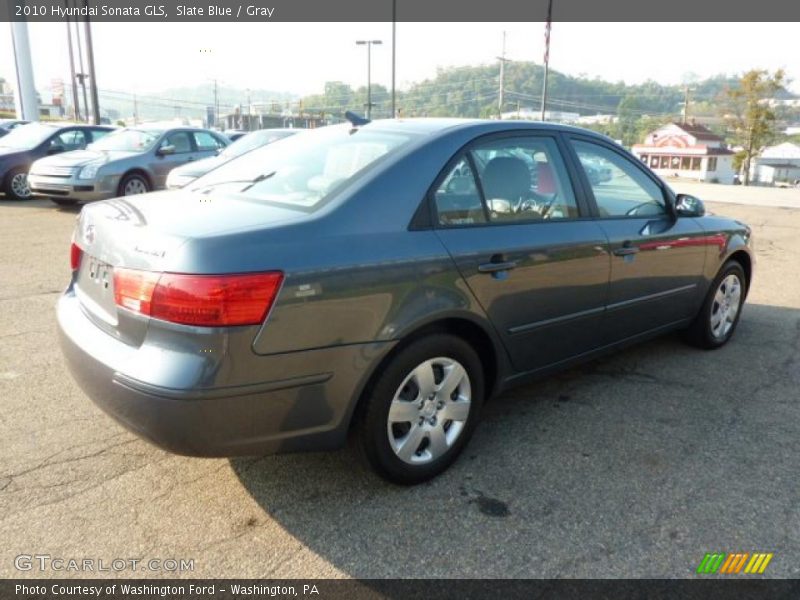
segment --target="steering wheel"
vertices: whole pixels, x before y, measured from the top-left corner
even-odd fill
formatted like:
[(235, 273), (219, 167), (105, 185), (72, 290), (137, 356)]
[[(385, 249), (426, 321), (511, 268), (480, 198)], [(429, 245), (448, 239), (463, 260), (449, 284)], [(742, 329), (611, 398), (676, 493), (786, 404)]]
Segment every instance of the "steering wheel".
[(515, 212), (521, 212), (524, 210), (532, 209), (539, 213), (541, 218), (545, 218), (555, 203), (558, 196), (558, 192), (555, 192), (550, 199), (531, 190), (530, 195), (534, 197), (531, 199), (521, 199)]
[(652, 202), (648, 201), (649, 202), (643, 202), (638, 204), (634, 206), (626, 212), (626, 216), (634, 216), (638, 214), (639, 209), (643, 208), (643, 207), (652, 205)]

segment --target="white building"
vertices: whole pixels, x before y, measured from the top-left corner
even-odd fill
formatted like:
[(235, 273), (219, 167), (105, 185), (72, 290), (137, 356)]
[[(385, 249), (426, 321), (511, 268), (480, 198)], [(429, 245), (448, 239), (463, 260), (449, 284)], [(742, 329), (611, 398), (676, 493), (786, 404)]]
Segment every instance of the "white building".
[(648, 135), (644, 144), (636, 144), (631, 148), (634, 154), (661, 176), (685, 178), (700, 181), (732, 184), (734, 180), (733, 152), (724, 145), (722, 138), (703, 126), (693, 123), (689, 124), (669, 123)]
[[(506, 120), (533, 120), (537, 121), (541, 120), (542, 114), (540, 109), (528, 108), (521, 108), (517, 110), (505, 112), (501, 114), (501, 119)], [(545, 110), (545, 121), (561, 123), (576, 123), (580, 117), (579, 113)]]
[(792, 183), (800, 178), (800, 145), (793, 143), (788, 142), (765, 148), (751, 163), (750, 178), (751, 182), (770, 185), (780, 182), (787, 182)]
[(580, 116), (577, 120), (578, 125), (606, 124), (610, 124), (618, 122), (618, 118), (616, 115), (608, 114), (598, 114), (594, 115)]

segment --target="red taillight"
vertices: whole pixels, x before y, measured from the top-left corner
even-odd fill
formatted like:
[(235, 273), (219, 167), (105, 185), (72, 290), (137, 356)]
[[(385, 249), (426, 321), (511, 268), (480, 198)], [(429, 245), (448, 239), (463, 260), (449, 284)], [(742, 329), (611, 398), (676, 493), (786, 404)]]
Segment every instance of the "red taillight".
[(72, 242), (70, 249), (70, 264), (72, 271), (77, 271), (79, 268), (82, 255), (82, 251), (76, 243)]
[(283, 274), (279, 272), (227, 275), (200, 275), (165, 273), (161, 274), (137, 270), (114, 268), (115, 301), (117, 305), (156, 318), (176, 323), (201, 326), (228, 326), (260, 324), (270, 310), (283, 279)]
[(145, 315), (151, 315), (151, 303), (154, 290), (161, 274), (152, 272), (121, 268), (114, 268), (113, 275), (115, 303), (120, 306)]

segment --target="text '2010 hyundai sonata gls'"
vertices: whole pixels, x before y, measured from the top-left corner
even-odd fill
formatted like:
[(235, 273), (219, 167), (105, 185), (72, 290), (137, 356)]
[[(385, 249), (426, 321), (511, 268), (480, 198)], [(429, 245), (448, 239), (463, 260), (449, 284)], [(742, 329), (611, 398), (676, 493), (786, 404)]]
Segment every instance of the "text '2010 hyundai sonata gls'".
[[(350, 435), (374, 469), (394, 482), (413, 483), (432, 477), (452, 463), (473, 433), (484, 399), (514, 384), (659, 333), (681, 328), (695, 345), (711, 349), (727, 343), (736, 326), (752, 275), (750, 229), (737, 221), (705, 214), (699, 199), (674, 193), (645, 166), (608, 138), (575, 128), (539, 123), (444, 120), (391, 120), (316, 129), (250, 152), (196, 180), (185, 189), (109, 200), (82, 209), (71, 250), (73, 277), (57, 308), (63, 350), (75, 379), (97, 404), (131, 430), (165, 449), (188, 455), (231, 456), (341, 447)], [(583, 165), (606, 172), (607, 177), (590, 177)]]

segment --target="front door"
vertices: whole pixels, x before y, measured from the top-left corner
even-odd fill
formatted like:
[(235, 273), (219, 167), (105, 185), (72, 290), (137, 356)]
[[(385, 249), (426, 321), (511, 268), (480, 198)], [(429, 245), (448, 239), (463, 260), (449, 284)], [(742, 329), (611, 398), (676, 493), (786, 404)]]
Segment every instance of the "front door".
[(179, 130), (168, 133), (159, 144), (157, 148), (172, 147), (172, 153), (166, 154), (159, 154), (157, 150), (153, 166), (153, 171), (155, 175), (155, 179), (154, 184), (156, 189), (161, 189), (165, 187), (167, 176), (172, 169), (196, 159), (196, 153), (191, 133), (192, 132)]
[(608, 344), (671, 325), (691, 317), (698, 304), (706, 250), (706, 236), (697, 222), (689, 218), (676, 219), (669, 211), (665, 199), (666, 192), (661, 183), (636, 162), (612, 146), (586, 139), (575, 138), (571, 140), (596, 205), (597, 221), (608, 237), (611, 253), (611, 275), (604, 336)]
[(609, 262), (606, 237), (596, 223), (585, 218), (586, 208), (577, 202), (556, 137), (527, 134), (493, 137), (474, 145), (454, 160), (434, 192), (439, 236), (453, 258), (464, 280), (486, 312), (504, 343), (517, 371), (529, 371), (552, 365), (601, 345), (601, 325), (608, 288)]

